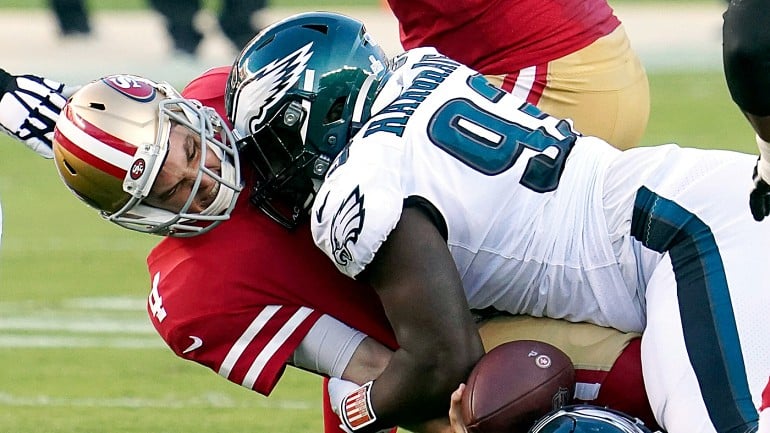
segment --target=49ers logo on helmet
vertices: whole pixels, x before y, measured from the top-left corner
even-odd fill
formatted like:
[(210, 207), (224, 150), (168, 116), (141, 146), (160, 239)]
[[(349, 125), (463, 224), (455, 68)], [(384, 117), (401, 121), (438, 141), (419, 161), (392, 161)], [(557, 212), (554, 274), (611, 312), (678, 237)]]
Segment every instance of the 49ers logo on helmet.
[(136, 180), (140, 178), (145, 171), (146, 167), (146, 163), (145, 163), (144, 159), (140, 158), (134, 161), (130, 169), (130, 174), (131, 179)]
[(128, 97), (141, 102), (146, 102), (152, 100), (155, 96), (156, 88), (146, 80), (140, 77), (129, 75), (113, 75), (101, 79), (102, 81), (109, 86)]

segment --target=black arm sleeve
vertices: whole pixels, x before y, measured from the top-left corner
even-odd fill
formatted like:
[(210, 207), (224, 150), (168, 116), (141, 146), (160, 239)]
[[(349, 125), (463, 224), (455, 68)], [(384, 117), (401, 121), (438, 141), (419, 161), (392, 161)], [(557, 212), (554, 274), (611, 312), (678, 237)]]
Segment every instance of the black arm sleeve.
[(4, 69), (0, 68), (0, 96), (1, 96), (8, 91), (8, 88), (11, 84), (13, 79), (12, 75), (5, 71)]
[(726, 81), (732, 98), (741, 110), (757, 116), (766, 116), (770, 114), (770, 0), (732, 0), (723, 16), (723, 62)]

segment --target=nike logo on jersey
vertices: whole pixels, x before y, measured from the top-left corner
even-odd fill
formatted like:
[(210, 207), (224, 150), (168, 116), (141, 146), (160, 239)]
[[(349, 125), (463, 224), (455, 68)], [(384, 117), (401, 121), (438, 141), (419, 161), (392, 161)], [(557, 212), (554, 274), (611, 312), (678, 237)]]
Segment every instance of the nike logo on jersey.
[(196, 336), (189, 336), (189, 338), (193, 340), (192, 344), (188, 347), (181, 353), (186, 354), (199, 348), (203, 345), (202, 339)]
[(362, 230), (365, 215), (364, 204), (364, 196), (360, 193), (359, 186), (356, 187), (340, 206), (331, 223), (331, 230), (332, 232), (330, 237), (333, 254), (336, 262), (343, 266), (348, 265), (353, 259), (349, 246), (356, 243)]

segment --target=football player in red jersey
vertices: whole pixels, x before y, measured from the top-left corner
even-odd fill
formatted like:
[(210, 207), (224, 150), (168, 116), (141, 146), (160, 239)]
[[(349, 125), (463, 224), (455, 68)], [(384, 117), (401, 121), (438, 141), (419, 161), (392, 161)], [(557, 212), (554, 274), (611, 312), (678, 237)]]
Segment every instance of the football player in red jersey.
[(649, 113), (649, 89), (646, 74), (629, 41), (623, 26), (606, 0), (491, 0), (465, 0), (453, 1), (431, 0), (388, 0), (388, 4), (399, 22), (401, 41), (404, 48), (435, 47), (439, 52), (484, 74), (489, 80), (556, 117), (572, 119), (579, 132), (600, 137), (619, 148), (624, 149), (638, 145), (647, 124)]
[[(232, 382), (268, 395), (288, 364), (361, 383), (376, 376), (385, 366), (397, 345), (377, 297), (371, 289), (338, 273), (313, 245), (307, 230), (287, 231), (269, 221), (266, 216), (248, 203), (248, 194), (226, 200), (224, 207), (234, 206), (228, 220), (212, 220), (203, 210), (218, 200), (213, 188), (225, 191), (238, 189), (234, 179), (225, 179), (214, 188), (207, 174), (200, 178), (203, 199), (188, 206), (188, 214), (195, 213), (207, 224), (220, 224), (208, 233), (192, 237), (164, 237), (147, 257), (152, 284), (147, 306), (154, 327), (178, 356), (207, 366)], [(556, 340), (575, 325), (544, 319), (497, 317), (483, 321), (481, 329), (489, 348), (511, 338), (540, 338), (559, 345), (576, 359), (579, 380), (586, 385), (582, 397), (600, 404), (614, 404), (617, 388), (636, 389), (640, 408), (632, 413), (647, 412), (639, 365), (638, 340), (634, 334), (624, 334), (586, 324), (601, 337), (587, 340), (586, 346)], [(72, 119), (80, 119), (68, 128), (62, 120), (58, 134), (58, 161), (64, 173), (85, 168), (84, 161), (94, 164), (102, 157), (98, 181), (112, 180), (111, 172), (134, 173), (148, 155), (126, 156), (124, 144), (137, 137), (108, 121), (102, 122), (70, 112)], [(98, 90), (127, 100), (103, 107), (107, 113), (122, 113), (133, 119), (152, 119), (158, 111), (138, 109), (158, 95), (144, 82), (126, 75), (95, 82)], [(225, 81), (230, 68), (214, 68), (191, 82), (182, 92), (183, 97), (197, 100), (223, 114)], [(165, 182), (157, 197), (152, 196), (144, 203), (171, 201), (179, 190), (191, 186), (184, 161), (178, 177), (158, 175), (157, 186)], [(156, 214), (138, 212), (135, 216), (127, 213), (112, 221), (135, 229), (146, 226), (134, 224), (141, 218), (169, 223)], [(194, 161), (203, 148), (186, 147), (169, 149), (167, 159), (177, 156)], [(325, 394), (326, 431), (339, 431), (339, 422)], [(201, 115), (210, 121), (189, 120), (196, 129), (204, 126), (213, 138), (218, 127), (207, 113)], [(196, 233), (196, 227), (176, 220), (164, 229), (179, 230), (180, 235)], [(98, 139), (108, 144), (107, 156), (86, 156)], [(194, 105), (170, 105), (167, 116), (198, 110)], [(207, 160), (215, 154), (225, 155), (228, 147), (211, 146)], [(170, 128), (168, 134), (174, 142), (187, 129)], [(214, 163), (208, 168), (223, 178), (222, 163)], [(245, 185), (253, 183), (248, 165), (244, 165)], [(204, 142), (199, 131), (184, 143)], [(74, 99), (73, 108), (89, 93), (88, 88)], [(149, 122), (150, 136), (155, 137), (157, 123)], [(92, 204), (103, 197), (87, 198), (85, 193), (78, 193)], [(534, 329), (547, 330), (538, 334), (525, 323), (534, 320)], [(627, 405), (627, 394), (616, 402)], [(515, 328), (504, 324), (509, 320), (517, 322)], [(597, 348), (602, 348), (602, 357), (596, 357)]]

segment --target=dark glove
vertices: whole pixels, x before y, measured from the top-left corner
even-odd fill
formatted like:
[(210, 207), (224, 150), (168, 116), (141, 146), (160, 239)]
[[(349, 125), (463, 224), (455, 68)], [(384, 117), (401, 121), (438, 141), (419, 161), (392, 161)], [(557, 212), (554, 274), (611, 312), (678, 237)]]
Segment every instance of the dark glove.
[(45, 158), (52, 158), (52, 144), (54, 125), (67, 99), (80, 86), (69, 86), (41, 77), (33, 75), (11, 75), (0, 68), (0, 130), (14, 137)]
[[(753, 218), (757, 221), (762, 221), (770, 212), (770, 185), (759, 175), (757, 166), (756, 164), (753, 173), (754, 187), (750, 194), (749, 200), (749, 204)], [(761, 161), (758, 159), (757, 164)]]

